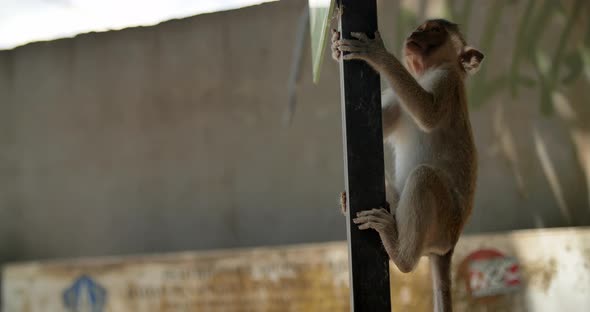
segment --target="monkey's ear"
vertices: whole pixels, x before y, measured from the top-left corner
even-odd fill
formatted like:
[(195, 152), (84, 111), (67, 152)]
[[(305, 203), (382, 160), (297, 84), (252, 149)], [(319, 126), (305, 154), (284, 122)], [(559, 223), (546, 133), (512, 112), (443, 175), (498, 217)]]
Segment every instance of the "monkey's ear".
[(477, 50), (469, 46), (463, 48), (463, 52), (459, 55), (459, 59), (460, 63), (466, 72), (471, 75), (476, 73), (479, 69), (482, 61), (484, 57), (484, 54)]

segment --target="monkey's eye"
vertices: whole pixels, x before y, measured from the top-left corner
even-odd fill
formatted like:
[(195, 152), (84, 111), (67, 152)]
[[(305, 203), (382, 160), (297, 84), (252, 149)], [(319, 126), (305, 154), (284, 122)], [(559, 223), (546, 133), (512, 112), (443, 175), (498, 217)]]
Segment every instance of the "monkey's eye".
[(441, 31), (440, 27), (432, 27), (430, 30), (434, 32), (440, 32)]

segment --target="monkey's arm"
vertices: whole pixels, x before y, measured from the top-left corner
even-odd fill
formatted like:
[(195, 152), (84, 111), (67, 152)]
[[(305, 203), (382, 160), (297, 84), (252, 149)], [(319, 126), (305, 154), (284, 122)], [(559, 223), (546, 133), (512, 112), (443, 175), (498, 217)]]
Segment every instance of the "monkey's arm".
[(414, 120), (423, 131), (430, 131), (436, 127), (446, 114), (449, 105), (443, 105), (445, 101), (443, 98), (445, 90), (439, 86), (443, 77), (438, 77), (432, 92), (425, 90), (407, 70), (395, 56), (386, 51), (378, 31), (373, 39), (369, 39), (364, 33), (351, 33), (353, 37), (358, 38), (358, 40), (349, 40), (345, 39), (339, 40), (339, 50), (351, 53), (341, 56), (345, 59), (359, 59), (364, 60), (382, 75), (389, 83), (399, 98), (402, 106)]
[(368, 63), (384, 77), (395, 91), (400, 99), (401, 104), (405, 110), (423, 131), (432, 131), (444, 117), (447, 113), (446, 109), (450, 105), (442, 105), (444, 102), (441, 95), (437, 91), (438, 87), (435, 81), (434, 90), (430, 92), (424, 89), (399, 61), (396, 57), (389, 53), (382, 53), (371, 59)]

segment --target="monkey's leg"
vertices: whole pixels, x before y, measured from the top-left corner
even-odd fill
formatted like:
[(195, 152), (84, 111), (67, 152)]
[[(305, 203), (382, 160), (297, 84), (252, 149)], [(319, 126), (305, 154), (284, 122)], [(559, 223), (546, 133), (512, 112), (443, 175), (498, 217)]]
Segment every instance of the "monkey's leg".
[(383, 242), (391, 258), (402, 272), (408, 272), (412, 271), (420, 258), (426, 252), (433, 248), (443, 250), (452, 247), (452, 237), (453, 229), (448, 228), (453, 218), (452, 194), (447, 186), (449, 182), (434, 168), (426, 165), (421, 165), (414, 169), (408, 178), (402, 192), (396, 212), (397, 238), (390, 238), (397, 244), (397, 249), (388, 250), (388, 245), (394, 245), (388, 242)]

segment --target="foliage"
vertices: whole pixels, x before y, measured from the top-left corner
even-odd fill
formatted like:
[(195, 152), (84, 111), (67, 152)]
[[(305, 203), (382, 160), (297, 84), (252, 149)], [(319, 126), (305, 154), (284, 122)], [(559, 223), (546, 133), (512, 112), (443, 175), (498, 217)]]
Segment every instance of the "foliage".
[[(535, 88), (540, 94), (540, 109), (546, 115), (553, 114), (553, 94), (559, 88), (574, 82), (583, 75), (590, 81), (590, 22), (583, 42), (577, 46), (572, 46), (569, 42), (574, 25), (589, 6), (587, 0), (575, 0), (569, 9), (565, 7), (561, 1), (549, 0), (542, 1), (536, 0), (496, 0), (492, 2), (487, 2), (490, 6), (485, 17), (483, 30), (479, 48), (491, 59), (502, 56), (492, 55), (503, 16), (509, 10), (515, 10), (516, 5), (526, 1), (520, 15), (518, 26), (515, 32), (511, 62), (509, 69), (495, 74), (490, 73), (490, 66), (483, 66), (469, 86), (468, 95), (473, 106), (480, 107), (500, 92), (509, 91), (513, 98), (518, 97), (522, 88)], [(446, 0), (443, 15), (447, 18), (460, 24), (464, 31), (468, 32), (475, 1), (467, 0), (459, 2), (455, 0)], [(400, 9), (397, 16), (396, 39), (396, 49), (401, 49), (404, 34), (410, 31), (418, 23), (415, 13), (405, 9)], [(553, 51), (539, 48), (541, 41), (550, 39), (548, 32), (555, 21), (563, 22)], [(532, 68), (533, 72), (526, 70)]]

